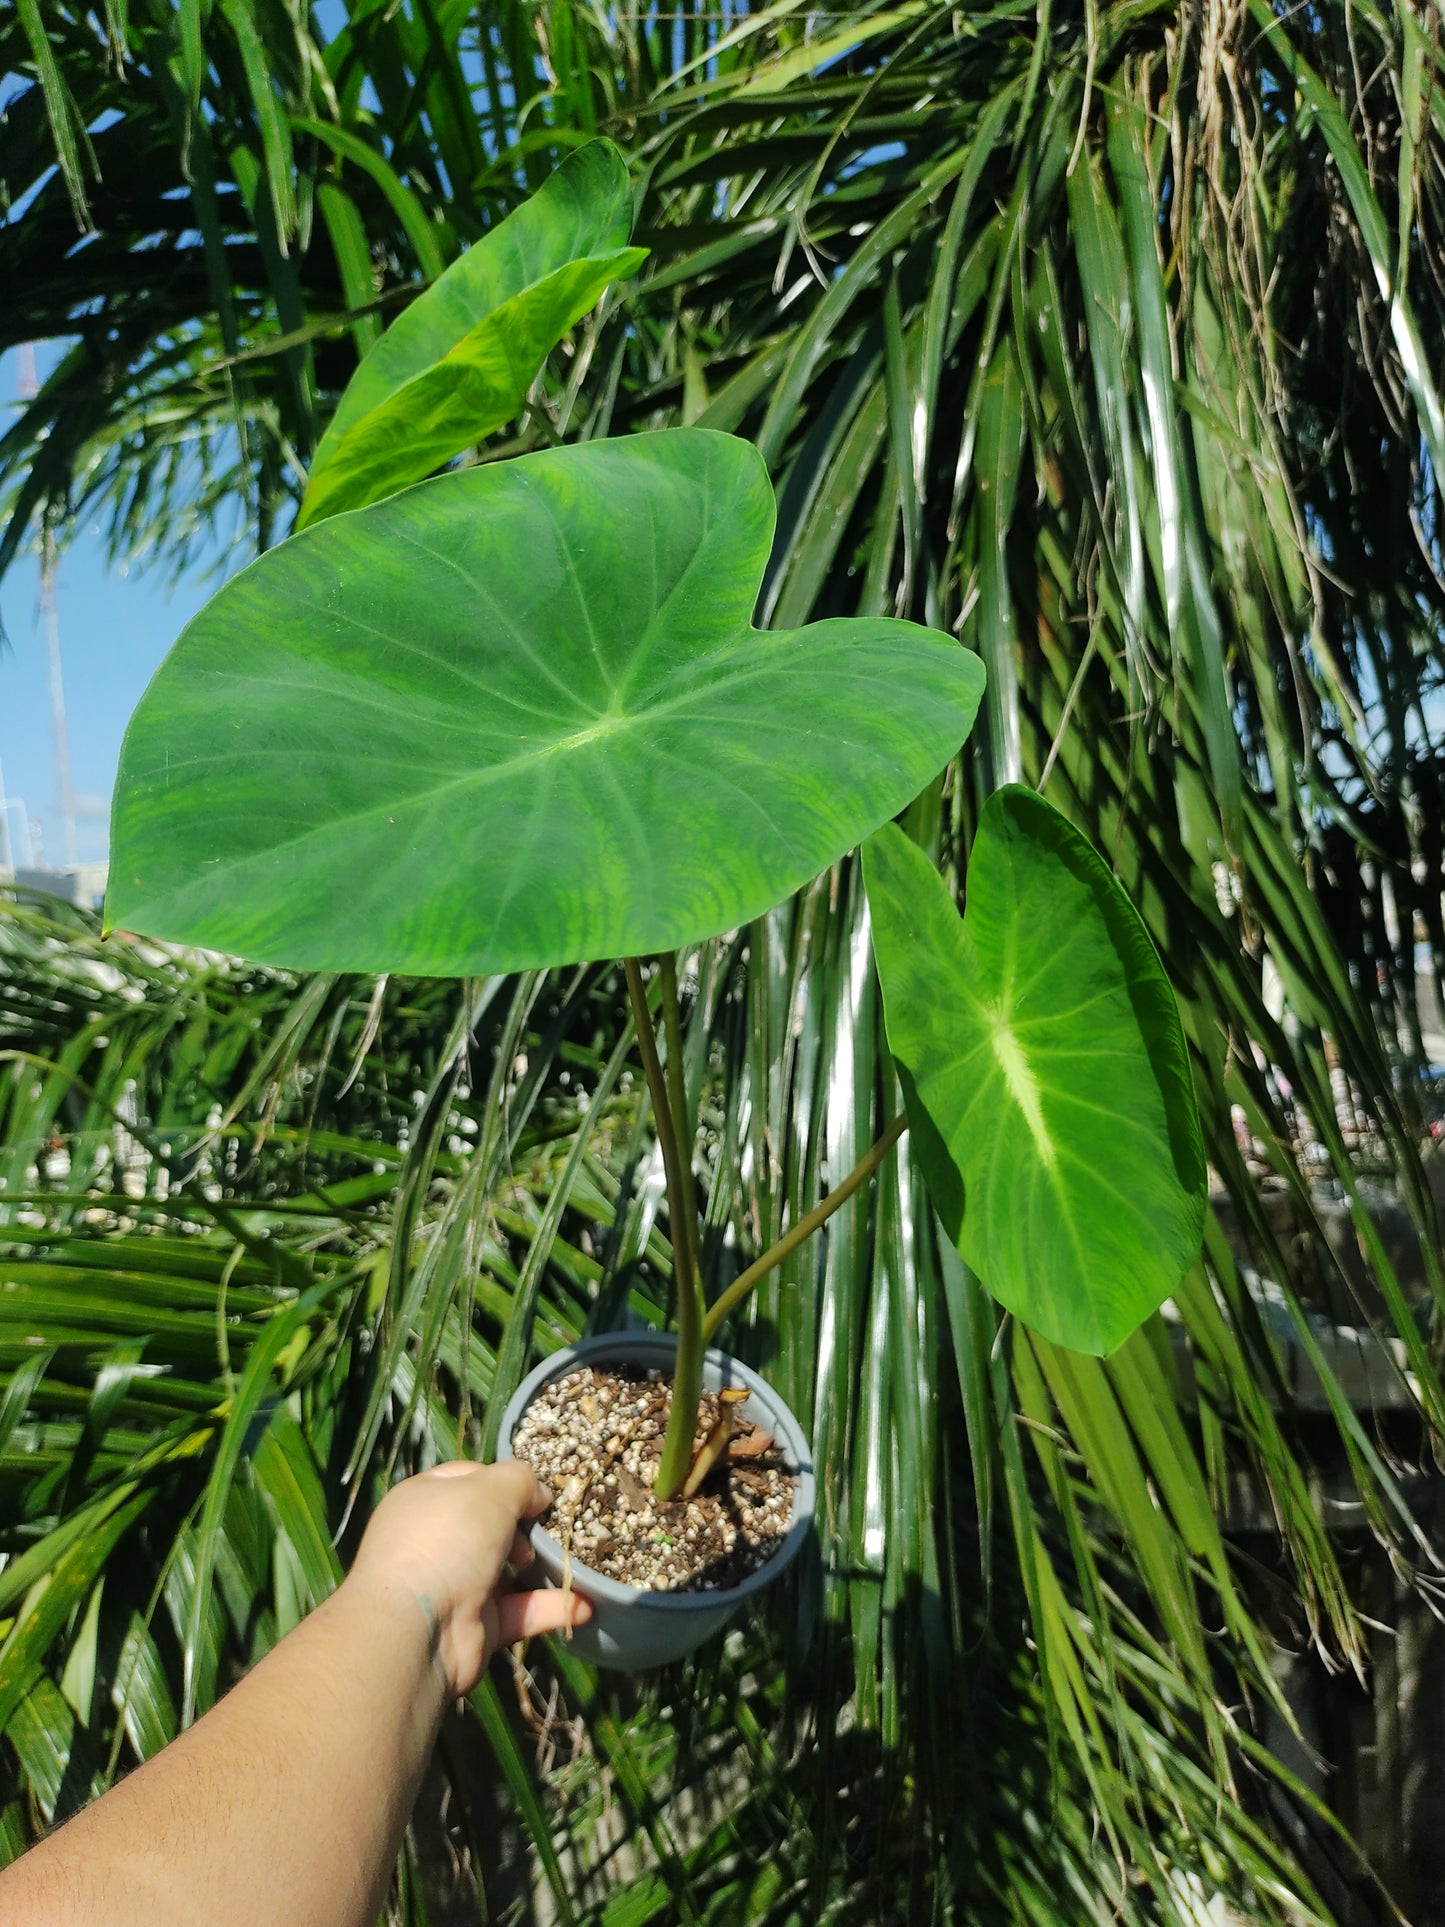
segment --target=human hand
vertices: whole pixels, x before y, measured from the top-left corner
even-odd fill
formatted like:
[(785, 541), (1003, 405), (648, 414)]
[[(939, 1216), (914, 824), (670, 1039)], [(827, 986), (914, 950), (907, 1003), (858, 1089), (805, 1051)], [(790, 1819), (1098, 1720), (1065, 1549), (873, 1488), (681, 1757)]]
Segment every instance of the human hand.
[(428, 1622), (434, 1652), (454, 1698), (472, 1690), (493, 1652), (522, 1638), (584, 1622), (592, 1611), (586, 1600), (551, 1589), (511, 1592), (503, 1589), (504, 1567), (523, 1568), (533, 1557), (522, 1523), (544, 1511), (551, 1497), (529, 1467), (517, 1460), (489, 1466), (456, 1460), (403, 1481), (387, 1494), (367, 1527), (346, 1585), (354, 1591), (377, 1588), (390, 1597), (409, 1592)]

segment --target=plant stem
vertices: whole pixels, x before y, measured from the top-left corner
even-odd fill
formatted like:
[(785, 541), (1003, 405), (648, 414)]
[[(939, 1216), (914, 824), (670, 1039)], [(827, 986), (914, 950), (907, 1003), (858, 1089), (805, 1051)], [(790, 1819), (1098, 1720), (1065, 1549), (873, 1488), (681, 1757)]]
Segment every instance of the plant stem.
[(907, 1114), (901, 1113), (846, 1177), (770, 1248), (745, 1269), (707, 1312), (703, 1324), (703, 1343), (710, 1343), (721, 1326), (752, 1289), (829, 1219), (871, 1176), (907, 1128)]
[(672, 1498), (681, 1489), (689, 1470), (701, 1391), (703, 1352), (703, 1308), (695, 1246), (695, 1227), (688, 1206), (692, 1193), (690, 1168), (677, 1132), (638, 959), (630, 958), (623, 961), (644, 1069), (652, 1103), (663, 1158), (677, 1295), (677, 1346), (670, 1416), (655, 1488), (662, 1499)]
[[(681, 1172), (687, 1220), (694, 1240), (694, 1259), (698, 1256), (696, 1245), (699, 1225), (691, 1152), (693, 1142), (686, 1093), (680, 1007), (675, 953), (667, 952), (659, 957), (666, 1061), (665, 1067), (673, 1124), (679, 1147)], [(700, 1265), (696, 1279), (696, 1289), (701, 1293)]]

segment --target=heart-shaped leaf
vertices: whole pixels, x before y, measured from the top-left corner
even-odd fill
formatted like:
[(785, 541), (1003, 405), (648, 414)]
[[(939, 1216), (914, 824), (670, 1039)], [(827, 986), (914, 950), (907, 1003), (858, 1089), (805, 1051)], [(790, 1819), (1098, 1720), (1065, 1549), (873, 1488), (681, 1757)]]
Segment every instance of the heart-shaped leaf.
[(457, 259), (388, 329), (357, 369), (315, 454), (297, 528), (371, 502), (425, 476), (517, 414), (545, 357), (570, 327), (594, 305), (610, 281), (633, 274), (648, 250), (628, 247), (633, 205), (625, 164), (613, 143), (598, 138), (568, 157), (535, 194)]
[(1168, 1297), (1197, 1255), (1202, 1237), (1206, 1171), (1190, 1069), (1177, 1007), (1149, 935), (1119, 884), (1085, 838), (1037, 794), (1015, 785), (994, 793), (983, 811), (967, 872), (967, 910), (961, 921), (945, 885), (920, 849), (891, 825), (864, 846), (865, 871), (889, 1043), (901, 1070), (921, 1164), (944, 1225), (989, 1291), (1030, 1326), (1057, 1343), (1095, 1355), (1112, 1351)]
[(977, 659), (946, 637), (899, 620), (832, 620), (787, 633), (749, 627), (775, 521), (771, 485), (756, 449), (713, 431), (682, 429), (547, 452), (449, 474), (293, 538), (230, 581), (186, 629), (133, 716), (123, 748), (113, 827), (108, 921), (147, 933), (302, 968), (466, 975), (662, 950), (739, 925), (798, 888), (907, 803), (955, 752), (973, 720), (983, 681)]

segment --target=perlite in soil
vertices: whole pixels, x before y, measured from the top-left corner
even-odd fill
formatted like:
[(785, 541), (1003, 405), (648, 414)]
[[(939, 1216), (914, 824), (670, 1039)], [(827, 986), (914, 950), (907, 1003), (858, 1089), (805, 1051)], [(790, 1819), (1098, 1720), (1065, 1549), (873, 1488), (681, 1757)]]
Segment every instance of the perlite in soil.
[(795, 1479), (786, 1469), (776, 1440), (744, 1416), (728, 1393), (703, 1393), (694, 1442), (694, 1465), (705, 1469), (695, 1489), (670, 1500), (659, 1499), (654, 1486), (671, 1404), (671, 1383), (660, 1374), (587, 1367), (545, 1386), (522, 1417), (511, 1444), (517, 1457), (527, 1460), (556, 1496), (543, 1522), (577, 1564), (640, 1590), (686, 1592), (732, 1588), (764, 1564), (780, 1546), (792, 1521)]

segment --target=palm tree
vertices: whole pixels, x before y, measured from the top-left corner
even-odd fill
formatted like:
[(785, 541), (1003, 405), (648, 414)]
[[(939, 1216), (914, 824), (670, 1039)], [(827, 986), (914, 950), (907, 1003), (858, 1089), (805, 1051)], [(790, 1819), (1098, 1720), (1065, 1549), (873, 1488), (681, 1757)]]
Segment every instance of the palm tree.
[[(1310, 1806), (1257, 1740), (1278, 1689), (1269, 1637), (1292, 1623), (1334, 1666), (1363, 1669), (1369, 1636), (1310, 1487), (1331, 1456), (1396, 1567), (1428, 1588), (1439, 1568), (1400, 1471), (1441, 1436), (1435, 1212), (1420, 1152), (1421, 987), (1441, 964), (1438, 712), (1442, 129), (1438, 24), (1409, 5), (1275, 13), (1264, 1), (1040, 9), (865, 4), (839, 12), (691, 5), (639, 15), (587, 3), (293, 13), (252, 0), (216, 11), (198, 40), (187, 9), (138, 0), (128, 8), (21, 7), (1, 26), (8, 68), (31, 78), (6, 120), (8, 338), (72, 343), (0, 445), (10, 559), (31, 525), (101, 505), (116, 544), (177, 563), (217, 518), (239, 514), (259, 543), (283, 533), (318, 423), (381, 319), (596, 127), (633, 156), (648, 269), (553, 358), (508, 448), (694, 420), (755, 438), (775, 471), (781, 514), (761, 620), (886, 610), (954, 629), (989, 666), (987, 730), (915, 811), (915, 826), (960, 881), (978, 801), (1010, 777), (1040, 786), (1104, 848), (1149, 921), (1184, 1005), (1220, 1207), (1174, 1316), (1098, 1366), (1006, 1326), (934, 1231), (907, 1163), (761, 1294), (743, 1334), (813, 1425), (825, 1510), (822, 1563), (768, 1626), (639, 1698), (592, 1678), (563, 1651), (527, 1688), (541, 1776), (493, 1681), (476, 1709), (561, 1917), (736, 1919), (1195, 1917), (1192, 1878), (1251, 1920), (1350, 1918), (1349, 1854), (1312, 1857), (1316, 1886), (1279, 1845), (1281, 1805)], [(43, 1294), (47, 1267), (155, 1261), (115, 1358), (63, 1299), (36, 1297), (6, 1358), (10, 1527), (0, 1705), (33, 1817), (84, 1792), (93, 1727), (109, 1771), (160, 1735), (65, 1689), (119, 1679), (130, 1622), (106, 1575), (121, 1544), (172, 1621), (142, 1663), (182, 1715), (328, 1582), (329, 1534), (390, 1469), (440, 1449), (554, 1337), (662, 1293), (656, 1176), (606, 984), (443, 987), (304, 983), (125, 956), (125, 984), (101, 995), (90, 935), (11, 917), (6, 1275)], [(812, 1203), (893, 1103), (857, 875), (850, 868), (694, 962), (689, 1069), (717, 1157), (708, 1213), (719, 1271)], [(164, 1294), (210, 1326), (245, 1277), (237, 1337), (189, 1378), (143, 1376)], [(1272, 1602), (1219, 1526), (1242, 1482), (1279, 1522)], [(1324, 1315), (1374, 1333), (1388, 1416), (1351, 1404)], [(491, 1098), (529, 1091), (508, 1167), (499, 1103), (458, 1097), (463, 1059), (497, 1043)], [(121, 1118), (148, 1201), (133, 1226), (109, 1146)], [(1383, 1230), (1382, 1183), (1422, 1254), (1413, 1284)], [(267, 1465), (287, 1451), (311, 1524), (267, 1496)], [(452, 1742), (459, 1811), (479, 1815), (462, 1735)], [(281, 1029), (260, 1053), (246, 1011)], [(609, 1800), (636, 1837), (620, 1859)], [(1306, 1380), (1324, 1421), (1291, 1408)]]

